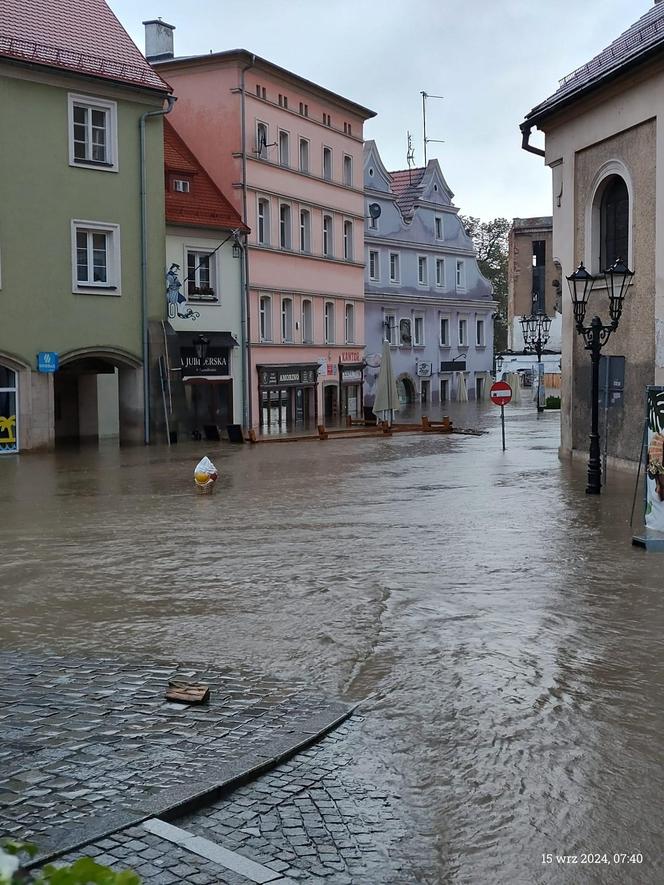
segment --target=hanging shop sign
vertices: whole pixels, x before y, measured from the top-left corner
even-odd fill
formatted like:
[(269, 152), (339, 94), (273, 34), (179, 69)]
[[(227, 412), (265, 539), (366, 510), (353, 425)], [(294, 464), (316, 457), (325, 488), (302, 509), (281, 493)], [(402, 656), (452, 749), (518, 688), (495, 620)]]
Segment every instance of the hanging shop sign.
[(59, 367), (59, 354), (56, 352), (39, 352), (37, 355), (37, 370), (41, 373), (53, 373), (57, 371)]
[(196, 348), (192, 347), (180, 347), (180, 355), (183, 378), (192, 377), (229, 376), (229, 348), (209, 346), (202, 358), (196, 353)]
[(259, 378), (259, 384), (263, 387), (289, 387), (316, 384), (319, 367), (316, 363), (305, 365), (277, 366), (258, 366)]
[(445, 372), (466, 371), (466, 359), (458, 360), (446, 361), (442, 361), (440, 365), (440, 372)]
[(433, 369), (433, 362), (421, 361), (416, 364), (417, 366), (416, 373), (418, 377), (431, 377)]
[(343, 362), (339, 362), (338, 367), (341, 383), (346, 384), (356, 384), (361, 382), (363, 377), (364, 362), (357, 360), (359, 361)]

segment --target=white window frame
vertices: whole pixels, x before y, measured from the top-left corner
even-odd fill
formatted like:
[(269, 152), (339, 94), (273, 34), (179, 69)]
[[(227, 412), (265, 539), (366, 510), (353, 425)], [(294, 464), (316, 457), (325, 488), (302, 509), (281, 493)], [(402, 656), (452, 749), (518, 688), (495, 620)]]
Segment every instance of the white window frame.
[[(184, 277), (187, 278), (189, 274), (188, 263), (189, 253), (199, 256), (206, 255), (210, 258), (210, 287), (213, 291), (213, 295), (205, 295), (189, 294), (189, 279), (183, 289), (183, 293), (188, 301), (207, 302), (219, 303), (219, 278), (217, 262), (217, 254), (211, 249), (202, 248), (198, 245), (185, 244), (184, 249), (184, 266), (185, 270)], [(196, 260), (196, 268), (194, 283), (198, 285), (200, 277), (198, 266), (199, 262)]]
[(389, 346), (397, 346), (397, 336), (398, 328), (397, 317), (395, 313), (386, 313), (383, 316), (383, 339), (391, 345)]
[[(286, 203), (280, 203), (279, 208), (279, 245), (282, 250), (292, 251), (292, 210), (290, 204)], [(283, 209), (287, 210), (286, 218), (283, 217)]]
[[(450, 318), (447, 316), (439, 316), (439, 345), (442, 347), (450, 347)], [(444, 339), (443, 337), (443, 322), (447, 323), (446, 324), (446, 334)]]
[[(331, 147), (327, 146), (322, 146), (322, 178), (327, 181), (333, 181), (333, 152)], [(326, 169), (326, 157), (329, 153), (329, 170)], [(329, 174), (327, 174), (328, 170)]]
[(462, 291), (466, 289), (466, 270), (465, 261), (458, 259), (456, 262), (456, 289)]
[[(486, 347), (486, 337), (485, 318), (476, 318), (476, 347)], [(482, 333), (480, 337), (480, 325), (481, 324)]]
[[(400, 284), (400, 252), (389, 252), (389, 279), (390, 283), (395, 284)], [(392, 261), (393, 257), (396, 258), (395, 266), (396, 268), (396, 273), (397, 274), (393, 275), (393, 263)]]
[[(334, 225), (333, 216), (328, 214), (323, 214), (323, 221), (322, 229), (323, 233), (323, 238), (322, 242), (323, 246), (323, 255), (326, 257), (333, 257), (334, 253)], [(326, 222), (329, 218), (329, 231), (326, 232)]]
[[(285, 168), (290, 168), (290, 133), (286, 130), (279, 129), (278, 138), (279, 160), (279, 165)], [(285, 158), (283, 149), (285, 146)]]
[[(369, 279), (372, 281), (380, 281), (380, 254), (378, 250), (370, 250), (369, 251), (368, 261)], [(372, 262), (374, 266), (372, 271)]]
[[(298, 149), (298, 158), (299, 170), (305, 173), (309, 173), (310, 169), (310, 140), (299, 136)], [(306, 163), (303, 163), (303, 146), (305, 149), (305, 155)]]
[(293, 299), (289, 296), (283, 296), (281, 300), (281, 337), (282, 343), (293, 343)]
[[(257, 213), (256, 240), (259, 245), (270, 245), (270, 202), (268, 198), (260, 196), (257, 200)], [(261, 214), (261, 207), (265, 207), (266, 211)], [(263, 235), (261, 238), (261, 226), (263, 230)]]
[(272, 297), (269, 295), (259, 295), (259, 336), (260, 342), (272, 342)]
[(354, 235), (353, 223), (351, 220), (345, 219), (343, 225), (343, 248), (344, 260), (353, 261), (353, 233)]
[[(302, 344), (312, 344), (314, 340), (314, 327), (313, 304), (313, 299), (303, 299), (301, 307), (302, 317)], [(305, 305), (309, 305), (309, 328), (307, 328), (307, 322), (306, 318)]]
[(442, 216), (435, 215), (434, 220), (434, 229), (435, 239), (439, 241), (444, 240), (444, 229), (443, 220)]
[[(267, 146), (269, 143), (269, 124), (260, 120), (256, 120), (255, 143), (255, 154), (258, 159), (267, 160), (268, 158), (268, 150)], [(265, 139), (262, 149), (261, 147), (260, 130), (263, 126), (265, 130)]]
[(355, 344), (355, 309), (353, 304), (348, 301), (345, 305), (344, 322), (345, 320), (345, 344)]
[(311, 213), (309, 209), (305, 208), (300, 208), (299, 215), (299, 241), (300, 251), (306, 254), (311, 253)]
[[(424, 287), (428, 286), (428, 261), (427, 256), (421, 255), (417, 255), (417, 273), (418, 285)], [(423, 267), (423, 273), (421, 272)]]
[[(458, 347), (468, 347), (468, 332), (467, 328), (468, 324), (467, 317), (459, 317), (457, 326), (458, 338)], [(465, 333), (462, 337), (462, 323)]]
[(353, 183), (353, 157), (347, 154), (344, 154), (342, 164), (343, 180), (343, 184), (348, 187), (352, 187)]
[(436, 258), (436, 272), (435, 283), (436, 287), (444, 290), (446, 288), (445, 284), (446, 270), (446, 262), (445, 258)]
[[(117, 102), (99, 98), (93, 96), (69, 93), (68, 98), (69, 156), (69, 165), (73, 167), (93, 169), (100, 171), (119, 172), (119, 159), (117, 129)], [(78, 160), (74, 157), (74, 106), (85, 106), (89, 111), (93, 109), (105, 111), (106, 115), (106, 127), (107, 139), (106, 143), (109, 155), (104, 163), (90, 159)]]
[[(413, 342), (413, 347), (424, 347), (426, 343), (425, 336), (425, 314), (415, 314), (413, 318), (412, 328)], [(420, 326), (421, 336), (418, 335), (418, 325)]]
[[(121, 296), (121, 262), (120, 225), (79, 219), (73, 219), (71, 223), (72, 292), (76, 294), (99, 294), (117, 296)], [(89, 233), (104, 233), (107, 237), (107, 280), (103, 282), (86, 281), (78, 282), (77, 265), (77, 234), (80, 230)], [(89, 249), (88, 245), (88, 263), (90, 266)]]
[(326, 301), (324, 309), (324, 324), (325, 344), (335, 344), (335, 320), (336, 304), (332, 301)]

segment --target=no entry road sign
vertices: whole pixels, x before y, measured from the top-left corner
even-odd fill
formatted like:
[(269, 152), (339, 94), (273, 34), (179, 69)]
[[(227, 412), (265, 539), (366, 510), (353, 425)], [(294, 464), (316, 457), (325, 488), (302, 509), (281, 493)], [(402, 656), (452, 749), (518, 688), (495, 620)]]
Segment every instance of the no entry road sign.
[(512, 390), (509, 384), (503, 381), (497, 381), (490, 387), (490, 400), (496, 405), (503, 406), (509, 403), (512, 397)]

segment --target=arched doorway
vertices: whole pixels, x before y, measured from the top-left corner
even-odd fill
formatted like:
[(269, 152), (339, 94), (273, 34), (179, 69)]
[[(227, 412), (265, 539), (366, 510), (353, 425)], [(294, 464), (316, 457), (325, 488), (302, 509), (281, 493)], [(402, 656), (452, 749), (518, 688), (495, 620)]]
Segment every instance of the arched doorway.
[(114, 440), (124, 443), (142, 442), (143, 436), (143, 403), (142, 374), (140, 364), (134, 357), (114, 352), (81, 352), (62, 355), (59, 369), (54, 378), (54, 427), (56, 444)]
[(18, 451), (18, 374), (12, 369), (0, 363), (0, 454), (7, 453), (13, 453)]
[(416, 402), (416, 393), (415, 386), (412, 380), (409, 376), (404, 374), (398, 377), (396, 381), (397, 388), (400, 404), (408, 404)]

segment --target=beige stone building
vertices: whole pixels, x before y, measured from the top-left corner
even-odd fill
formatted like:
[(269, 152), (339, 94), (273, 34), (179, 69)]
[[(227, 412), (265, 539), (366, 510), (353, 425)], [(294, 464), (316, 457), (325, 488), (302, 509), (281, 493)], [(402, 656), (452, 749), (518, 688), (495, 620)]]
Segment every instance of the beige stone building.
[[(561, 81), (560, 87), (552, 96), (532, 110), (521, 125), (524, 149), (543, 155), (553, 175), (553, 255), (567, 277), (581, 261), (595, 275), (622, 256), (636, 274), (627, 295), (620, 324), (601, 353), (625, 357), (624, 396), (611, 411), (608, 440), (609, 464), (612, 458), (626, 464), (639, 460), (644, 418), (644, 388), (649, 384), (664, 384), (664, 2), (657, 1), (649, 11), (601, 53)], [(590, 420), (590, 358), (575, 330), (571, 301), (563, 279), (562, 404), (561, 455), (587, 454)], [(606, 286), (596, 285), (587, 308), (586, 323), (597, 313), (608, 323), (608, 300)], [(531, 130), (536, 127), (545, 133), (545, 150), (530, 145)]]
[(546, 346), (548, 350), (560, 351), (562, 324), (560, 297), (560, 268), (555, 264), (552, 250), (553, 220), (551, 216), (529, 218), (514, 218), (509, 234), (508, 269), (508, 348), (513, 351), (521, 351), (524, 347), (520, 318), (531, 313), (546, 313), (552, 320), (549, 340)]

